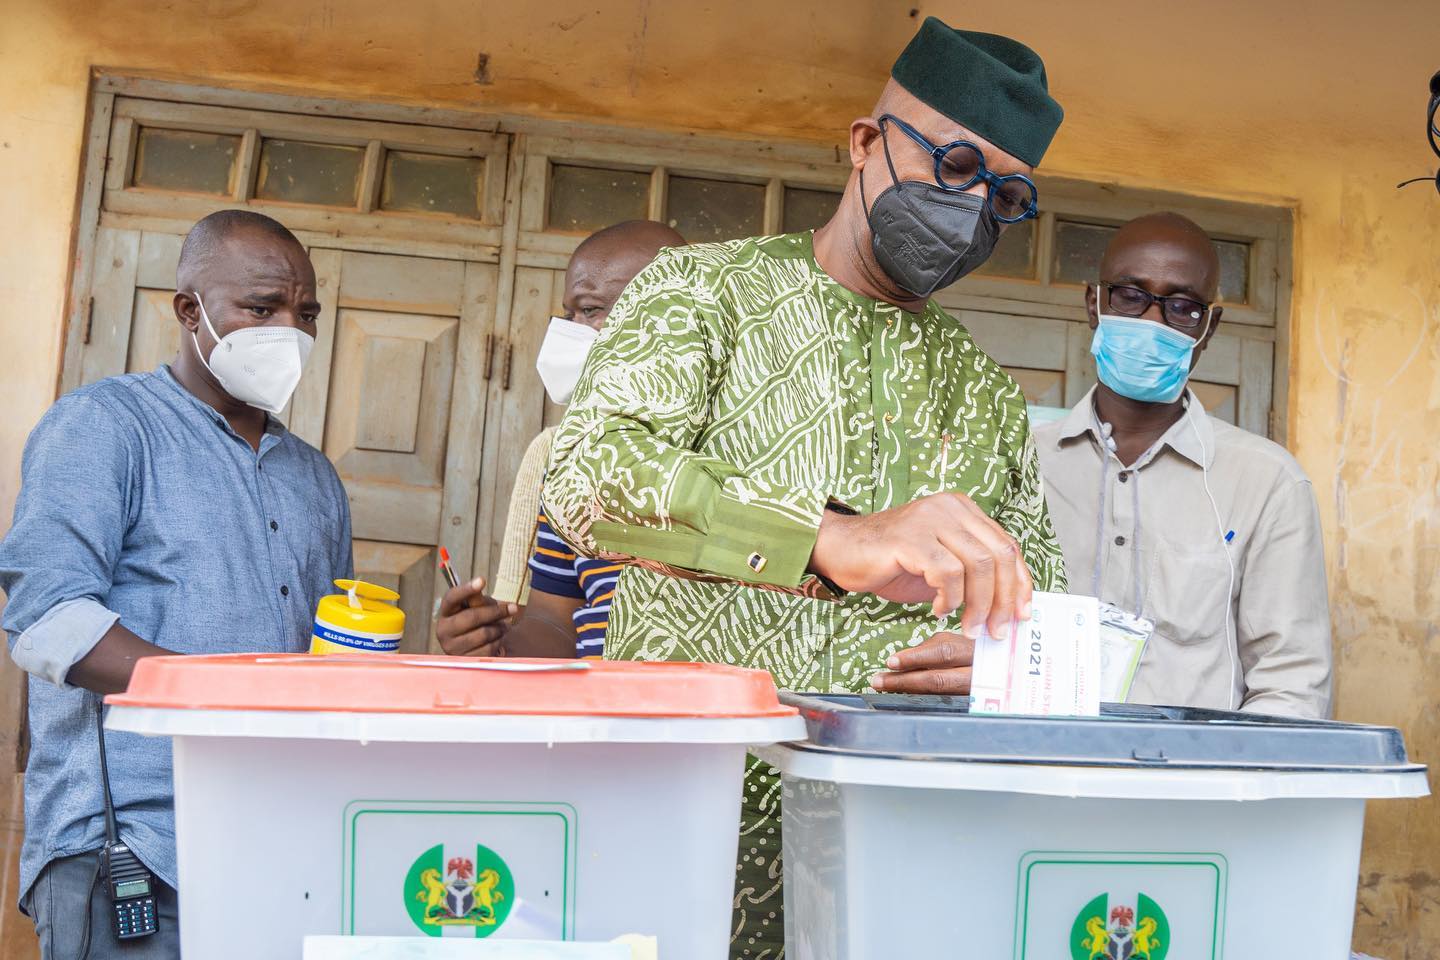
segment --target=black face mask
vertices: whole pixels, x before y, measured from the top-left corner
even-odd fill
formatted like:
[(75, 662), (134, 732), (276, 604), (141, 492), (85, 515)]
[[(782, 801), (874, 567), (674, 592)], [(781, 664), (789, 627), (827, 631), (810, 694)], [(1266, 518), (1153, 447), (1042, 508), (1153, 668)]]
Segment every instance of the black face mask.
[[(999, 237), (999, 226), (986, 196), (945, 191), (936, 183), (898, 180), (882, 128), (882, 144), (894, 184), (881, 193), (867, 212), (874, 254), (881, 268), (904, 292), (923, 299), (979, 268), (991, 256)], [(862, 167), (860, 179), (862, 206), (865, 201)]]

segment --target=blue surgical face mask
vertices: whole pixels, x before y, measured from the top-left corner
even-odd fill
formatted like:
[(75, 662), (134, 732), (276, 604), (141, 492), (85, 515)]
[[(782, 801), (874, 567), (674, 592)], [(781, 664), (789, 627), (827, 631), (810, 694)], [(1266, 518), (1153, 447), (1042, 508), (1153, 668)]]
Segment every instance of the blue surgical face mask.
[(1140, 402), (1171, 403), (1180, 397), (1188, 381), (1193, 353), (1198, 341), (1161, 323), (1101, 313), (1090, 351), (1096, 360), (1099, 379), (1118, 394)]

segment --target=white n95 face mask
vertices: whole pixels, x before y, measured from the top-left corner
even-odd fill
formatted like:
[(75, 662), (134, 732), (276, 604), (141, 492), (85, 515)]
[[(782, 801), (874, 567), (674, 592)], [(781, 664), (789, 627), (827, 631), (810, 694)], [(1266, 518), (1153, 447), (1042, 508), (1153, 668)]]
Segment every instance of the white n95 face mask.
[(550, 399), (557, 404), (565, 404), (569, 402), (584, 368), (587, 356), (598, 335), (598, 331), (584, 324), (558, 317), (552, 317), (545, 337), (537, 356), (536, 367)]
[(223, 338), (219, 337), (197, 292), (195, 296), (208, 331), (216, 343), (208, 360), (200, 349), (196, 335), (192, 331), (192, 341), (202, 362), (232, 398), (273, 414), (279, 414), (289, 401), (298, 384), (314, 344), (314, 337), (293, 327), (256, 326), (233, 331)]

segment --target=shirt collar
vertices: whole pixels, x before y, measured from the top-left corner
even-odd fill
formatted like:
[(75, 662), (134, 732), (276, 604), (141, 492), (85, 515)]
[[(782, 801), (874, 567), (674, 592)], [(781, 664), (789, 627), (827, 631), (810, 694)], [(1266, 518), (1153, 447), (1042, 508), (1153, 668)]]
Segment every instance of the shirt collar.
[[(178, 380), (168, 364), (162, 364), (157, 371), (160, 379), (179, 395), (184, 403), (235, 438), (247, 443), (230, 425), (223, 415), (186, 389)], [(266, 411), (266, 421), (265, 432), (261, 439), (261, 446), (256, 456), (263, 456), (272, 446), (281, 441), (288, 431), (283, 423), (273, 415)]]
[(1089, 433), (1099, 439), (1095, 429), (1096, 419), (1093, 409), (1093, 398), (1095, 389), (1093, 386), (1076, 405), (1058, 422), (1059, 426), (1058, 441), (1072, 440)]
[[(1138, 469), (1154, 459), (1160, 450), (1167, 446), (1196, 465), (1208, 470), (1213, 464), (1215, 453), (1215, 438), (1213, 426), (1197, 395), (1187, 387), (1186, 394), (1188, 404), (1185, 414), (1163, 434), (1153, 447), (1143, 455), (1131, 468)], [(1081, 400), (1060, 422), (1056, 446), (1088, 434), (1099, 444), (1100, 440), (1093, 403), (1096, 388), (1092, 387)]]
[(813, 243), (814, 231), (808, 230), (760, 241), (772, 255), (779, 257), (792, 257), (807, 260), (809, 268), (829, 296), (857, 307), (869, 314), (890, 314), (918, 319), (932, 319), (944, 315), (944, 311), (932, 298), (928, 298), (923, 308), (916, 313), (912, 313), (890, 303), (863, 295), (847, 288), (830, 276), (818, 262), (815, 256)]

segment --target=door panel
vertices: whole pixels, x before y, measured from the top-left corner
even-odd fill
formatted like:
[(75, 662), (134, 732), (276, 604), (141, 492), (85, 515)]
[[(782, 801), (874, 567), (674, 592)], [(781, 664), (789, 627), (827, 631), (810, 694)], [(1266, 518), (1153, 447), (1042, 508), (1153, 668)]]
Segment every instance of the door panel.
[(287, 410), (288, 418), (281, 416), (296, 435), (318, 449), (323, 449), (326, 409), (329, 393), (338, 310), (336, 292), (340, 287), (343, 253), (339, 250), (312, 248), (308, 252), (316, 274), (316, 289), (321, 308), (316, 324), (316, 338), (304, 374)]
[(1064, 407), (1064, 401), (1066, 377), (1064, 371), (1048, 370), (1036, 370), (1006, 365), (1006, 370), (1019, 384), (1029, 404), (1047, 407)]
[[(470, 533), (474, 527), (476, 479), (486, 429), (481, 345), (492, 333), (497, 266), (426, 258), (322, 250), (338, 260), (335, 323), (323, 417), (323, 449), (339, 471), (350, 498), (358, 575), (399, 590), (407, 616), (406, 649), (423, 650), (429, 644), (438, 582), (435, 575), (437, 546), (448, 546), (461, 573), (469, 569)], [(305, 417), (315, 416), (307, 404)]]
[(150, 371), (173, 360), (182, 342), (182, 328), (175, 316), (173, 308), (177, 266), (183, 238), (174, 234), (145, 231), (141, 235), (136, 279), (137, 287), (125, 367), (126, 372)]
[(137, 276), (140, 242), (140, 231), (100, 228), (96, 239), (95, 270), (81, 366), (83, 383), (89, 383), (124, 372), (137, 297)]
[[(547, 422), (547, 397), (534, 363), (551, 318), (563, 298), (564, 270), (532, 267), (517, 267), (508, 336), (495, 360), (490, 387), (494, 432), (486, 437), (485, 457), (486, 463), (476, 534), (475, 570), (491, 576), (499, 556), (514, 479), (529, 443)], [(556, 422), (563, 409), (556, 407), (550, 414)]]
[(1273, 344), (1266, 341), (1226, 333), (1223, 324), (1201, 356), (1192, 376), (1191, 385), (1210, 415), (1264, 437), (1269, 435), (1269, 415), (1271, 396)]
[(175, 274), (182, 238), (173, 234), (102, 228), (97, 237), (97, 259), (93, 285), (88, 340), (84, 345), (82, 364), (83, 383), (123, 373), (149, 371), (173, 359), (181, 342), (181, 328), (173, 313)]
[(452, 393), (442, 505), (442, 541), (450, 552), (454, 569), (462, 576), (472, 576), (489, 570), (475, 562), (475, 528), (482, 500), (494, 500), (492, 487), (481, 497), (481, 482), (490, 388), (484, 344), (488, 342), (494, 350), (499, 271), (495, 265), (471, 263), (466, 266), (460, 318), (460, 336), (456, 350), (457, 372)]
[(463, 290), (466, 263), (462, 261), (344, 251), (342, 263), (344, 283), (340, 301), (344, 306), (356, 308), (368, 307), (407, 313), (457, 315)]
[(1247, 338), (1242, 343), (1239, 362), (1240, 366), (1236, 418), (1233, 422), (1245, 429), (1266, 437), (1279, 435), (1271, 421), (1273, 406), (1275, 344), (1265, 340)]
[(438, 490), (443, 483), (445, 439), (453, 381), (458, 318), (407, 315), (340, 308), (325, 430), (325, 451), (343, 475), (361, 482), (375, 482)]
[(132, 325), (125, 366), (126, 373), (155, 370), (161, 363), (170, 363), (175, 357), (182, 341), (181, 337), (183, 330), (175, 315), (173, 304), (174, 290), (137, 288), (132, 311)]
[(1065, 341), (1066, 321), (1040, 317), (962, 310), (954, 313), (982, 349), (1001, 365), (1035, 369), (1063, 370), (1065, 365)]

